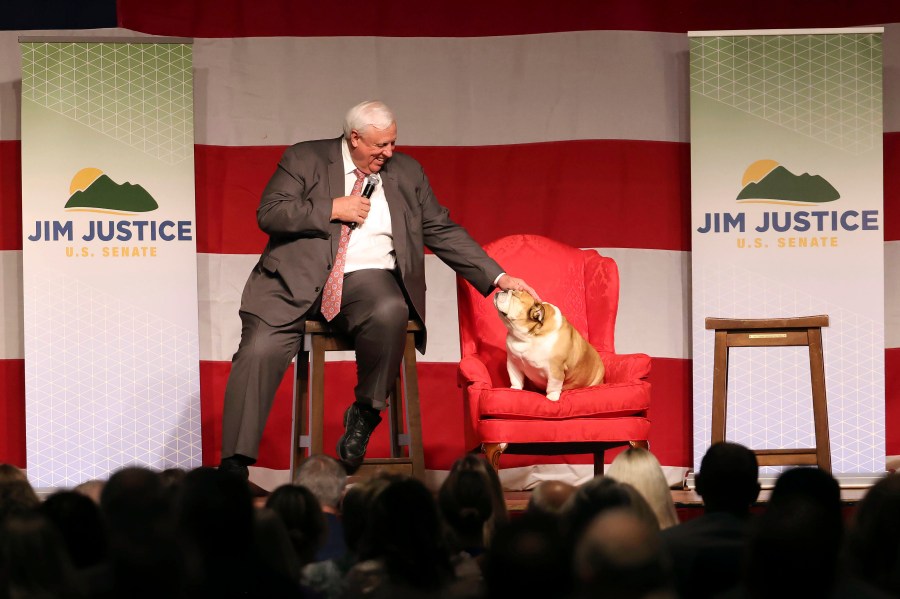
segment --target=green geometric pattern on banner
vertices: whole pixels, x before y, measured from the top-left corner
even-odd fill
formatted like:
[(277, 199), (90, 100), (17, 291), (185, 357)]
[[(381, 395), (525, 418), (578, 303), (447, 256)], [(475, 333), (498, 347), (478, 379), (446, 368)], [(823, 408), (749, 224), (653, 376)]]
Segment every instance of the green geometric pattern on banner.
[(756, 35), (690, 38), (690, 66), (691, 92), (707, 97), (832, 146), (857, 154), (864, 152), (882, 142), (882, 34), (802, 34), (798, 35)]
[(169, 164), (176, 164), (193, 156), (192, 46), (188, 44), (166, 43), (145, 43), (23, 42), (23, 97)]

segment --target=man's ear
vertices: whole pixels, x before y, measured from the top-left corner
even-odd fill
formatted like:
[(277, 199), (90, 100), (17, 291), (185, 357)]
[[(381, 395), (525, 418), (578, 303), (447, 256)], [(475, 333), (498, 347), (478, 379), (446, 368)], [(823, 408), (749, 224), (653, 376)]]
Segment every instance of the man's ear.
[(529, 318), (542, 324), (543, 322), (545, 312), (544, 307), (542, 303), (535, 303), (531, 308), (529, 312)]

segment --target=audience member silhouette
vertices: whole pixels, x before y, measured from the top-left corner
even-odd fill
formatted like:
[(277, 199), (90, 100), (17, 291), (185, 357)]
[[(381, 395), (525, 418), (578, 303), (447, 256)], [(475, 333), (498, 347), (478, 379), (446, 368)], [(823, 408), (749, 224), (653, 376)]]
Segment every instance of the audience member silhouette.
[(546, 480), (539, 483), (533, 490), (529, 498), (526, 508), (526, 512), (533, 514), (537, 513), (554, 516), (558, 516), (563, 511), (564, 507), (577, 488), (573, 485), (564, 481), (554, 480)]
[(100, 499), (100, 510), (108, 526), (110, 576), (106, 581), (98, 577), (94, 582), (102, 586), (91, 590), (95, 593), (115, 597), (121, 596), (144, 597), (176, 596), (183, 591), (183, 559), (176, 540), (170, 501), (158, 473), (140, 467), (126, 467), (114, 473), (103, 487)]
[(445, 521), (451, 532), (449, 542), (453, 551), (464, 552), (473, 557), (477, 557), (482, 554), (486, 545), (497, 529), (508, 521), (508, 514), (499, 477), (486, 460), (475, 454), (467, 454), (455, 462), (438, 492), (438, 504)]
[(358, 562), (359, 544), (365, 531), (372, 501), (391, 481), (398, 479), (393, 475), (379, 475), (348, 487), (341, 501), (341, 509), (344, 541), (348, 551), (341, 557), (309, 564), (303, 569), (301, 581), (309, 588), (320, 593), (328, 599), (337, 599), (345, 595), (347, 576), (351, 568)]
[(180, 537), (185, 547), (188, 564), (188, 591), (191, 596), (224, 598), (253, 596), (264, 597), (296, 597), (301, 591), (297, 581), (288, 579), (264, 560), (254, 542), (254, 510), (249, 486), (241, 478), (210, 468), (199, 468), (188, 473), (181, 485), (176, 508), (176, 520)]
[(620, 507), (632, 508), (637, 515), (658, 529), (659, 524), (651, 508), (639, 493), (632, 487), (605, 476), (597, 476), (579, 487), (571, 497), (562, 515), (562, 525), (567, 547), (574, 548), (589, 524), (599, 514), (609, 509)]
[(99, 505), (101, 493), (106, 481), (95, 479), (91, 479), (75, 486), (72, 490), (86, 496)]
[(267, 499), (265, 505), (282, 519), (300, 564), (300, 569), (314, 561), (318, 550), (326, 536), (326, 521), (318, 500), (312, 491), (301, 485), (284, 485), (277, 488)]
[(6, 517), (12, 514), (32, 512), (40, 504), (40, 500), (28, 480), (24, 472), (12, 464), (0, 464), (0, 524), (4, 521)]
[(703, 500), (704, 512), (701, 516), (662, 531), (661, 538), (664, 548), (672, 561), (676, 588), (681, 596), (704, 599), (734, 587), (740, 580), (743, 557), (750, 530), (750, 508), (757, 498), (760, 490), (758, 479), (758, 464), (755, 454), (747, 448), (736, 443), (722, 442), (711, 446), (702, 459), (700, 469), (696, 476), (696, 490)]
[(420, 480), (410, 478), (393, 480), (372, 499), (365, 530), (359, 544), (360, 562), (348, 573), (347, 590), (349, 596), (394, 597), (425, 597), (436, 596), (452, 582), (454, 576), (449, 552), (444, 542), (441, 519), (433, 496)]
[(576, 575), (576, 597), (587, 599), (602, 597), (606, 599), (676, 599), (669, 566), (660, 544), (658, 529), (634, 512), (632, 508), (613, 508), (603, 512), (592, 521), (579, 543), (575, 553), (574, 568)]
[(894, 597), (900, 597), (900, 474), (896, 473), (887, 476), (874, 485), (866, 494), (855, 510), (852, 528), (848, 536), (847, 555), (850, 572), (861, 580)]
[(90, 498), (77, 492), (64, 490), (53, 493), (40, 505), (39, 510), (57, 529), (61, 534), (71, 562), (77, 571), (100, 566), (107, 557), (107, 540), (105, 526), (99, 508)]
[(863, 599), (883, 595), (842, 575), (837, 567), (843, 533), (839, 484), (829, 473), (819, 469), (805, 467), (786, 470), (779, 476), (765, 510), (758, 520), (750, 540), (747, 566), (744, 581), (745, 596), (753, 599), (772, 598), (819, 597), (837, 599)]
[(573, 580), (570, 557), (573, 553), (568, 549), (557, 520), (544, 514), (525, 514), (511, 520), (507, 525), (499, 529), (485, 555), (484, 568), (485, 585), (487, 599), (545, 599), (551, 597), (570, 597), (573, 587)]
[(639, 447), (631, 447), (616, 455), (605, 475), (620, 482), (632, 485), (648, 503), (656, 516), (662, 530), (678, 524), (678, 518), (670, 489), (664, 473), (656, 457), (649, 450)]
[(343, 527), (340, 515), (340, 506), (346, 483), (346, 470), (341, 463), (328, 455), (318, 454), (309, 457), (302, 462), (298, 470), (296, 482), (311, 491), (320, 504), (327, 526), (326, 536), (315, 556), (315, 561), (340, 558), (346, 553), (347, 549), (343, 536)]
[(11, 599), (76, 599), (87, 595), (78, 586), (72, 565), (61, 536), (54, 525), (38, 511), (19, 510), (10, 513), (0, 525), (0, 596)]
[(255, 557), (285, 579), (299, 581), (302, 568), (301, 562), (284, 521), (275, 511), (267, 507), (263, 507), (254, 510), (254, 545)]

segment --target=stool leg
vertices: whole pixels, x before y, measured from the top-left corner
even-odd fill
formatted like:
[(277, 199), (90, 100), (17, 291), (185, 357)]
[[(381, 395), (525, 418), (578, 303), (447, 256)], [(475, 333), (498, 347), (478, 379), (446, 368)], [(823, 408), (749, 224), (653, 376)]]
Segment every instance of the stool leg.
[[(309, 444), (308, 430), (309, 420), (309, 353), (304, 345), (297, 355), (294, 367), (293, 406), (292, 435), (292, 446), (290, 466), (290, 479), (293, 483), (296, 479), (296, 475), (300, 465), (305, 457), (304, 450)], [(306, 443), (303, 443), (304, 432), (307, 436)]]
[(714, 444), (725, 440), (726, 426), (727, 391), (728, 373), (728, 358), (727, 331), (721, 330), (715, 330), (714, 365), (712, 409), (711, 443)]
[(312, 347), (309, 380), (310, 424), (310, 455), (320, 454), (324, 453), (324, 380), (325, 358), (325, 338), (320, 335), (312, 335)]
[(388, 411), (389, 416), (388, 420), (391, 458), (402, 457), (400, 437), (403, 431), (401, 419), (401, 376), (399, 371), (393, 386), (388, 395)]
[(416, 360), (415, 337), (413, 332), (407, 332), (402, 368), (404, 387), (404, 401), (406, 413), (406, 422), (409, 439), (409, 454), (412, 464), (413, 476), (420, 480), (424, 479), (425, 474), (422, 435), (418, 380), (416, 366)]
[(808, 332), (811, 380), (816, 446), (817, 464), (820, 469), (831, 472), (830, 435), (828, 422), (826, 389), (825, 384), (824, 359), (821, 328), (810, 328)]

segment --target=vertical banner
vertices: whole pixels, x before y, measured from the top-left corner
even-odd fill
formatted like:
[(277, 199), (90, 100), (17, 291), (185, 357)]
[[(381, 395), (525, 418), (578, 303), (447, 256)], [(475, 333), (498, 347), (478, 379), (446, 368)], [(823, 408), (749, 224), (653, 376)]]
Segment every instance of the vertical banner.
[(22, 38), (22, 122), (23, 248), (27, 475), (38, 488), (68, 486), (107, 475), (125, 465), (193, 468), (201, 461), (193, 144), (192, 46), (184, 40), (75, 41)]
[[(714, 332), (705, 330), (705, 318), (773, 318), (828, 314), (831, 325), (823, 329), (826, 384), (833, 471), (840, 474), (883, 472), (885, 468), (884, 425), (884, 317), (882, 105), (882, 29), (690, 33), (694, 431), (694, 469), (710, 444)], [(758, 450), (815, 447), (808, 347), (771, 347), (767, 348), (734, 348), (730, 351), (726, 438)]]

